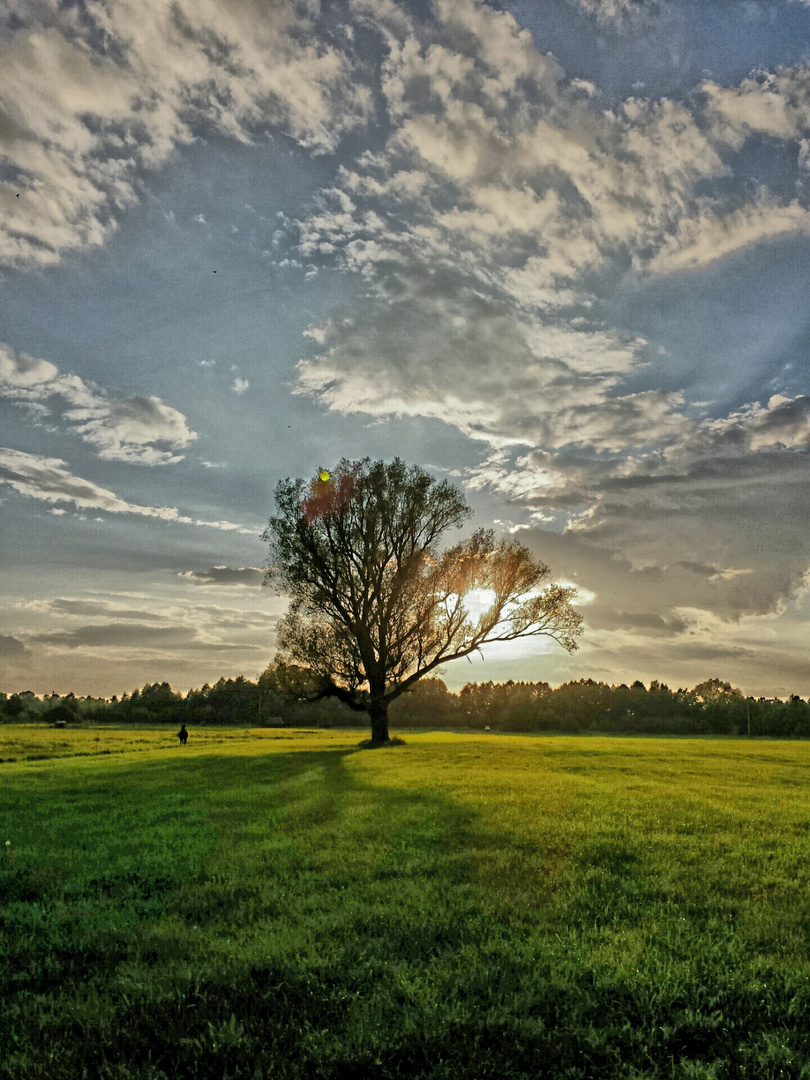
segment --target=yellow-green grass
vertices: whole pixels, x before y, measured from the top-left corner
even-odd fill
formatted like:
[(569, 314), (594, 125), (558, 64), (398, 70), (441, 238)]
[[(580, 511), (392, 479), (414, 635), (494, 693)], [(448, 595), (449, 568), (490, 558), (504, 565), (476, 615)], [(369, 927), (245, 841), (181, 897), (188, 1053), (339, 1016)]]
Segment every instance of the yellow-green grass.
[[(58, 757), (105, 756), (112, 754), (174, 751), (178, 748), (177, 726), (155, 725), (148, 727), (115, 727), (99, 725), (57, 729), (42, 722), (0, 726), (0, 764), (21, 763)], [(328, 730), (243, 729), (231, 727), (209, 727), (195, 730), (191, 742), (184, 751), (190, 754), (227, 752), (247, 741), (251, 754), (266, 740), (294, 741), (296, 746), (316, 735), (320, 740), (319, 745), (328, 745), (334, 737), (341, 744), (356, 745), (357, 734), (335, 733)]]
[(0, 841), (5, 860), (0, 897), (5, 1003), (0, 1020), (0, 1077), (105, 1077), (440, 1078), (583, 1077), (810, 1077), (810, 744), (798, 742), (409, 733), (405, 747), (358, 751), (358, 731), (192, 730), (189, 745), (180, 748), (173, 730), (66, 730), (5, 725), (0, 733)]

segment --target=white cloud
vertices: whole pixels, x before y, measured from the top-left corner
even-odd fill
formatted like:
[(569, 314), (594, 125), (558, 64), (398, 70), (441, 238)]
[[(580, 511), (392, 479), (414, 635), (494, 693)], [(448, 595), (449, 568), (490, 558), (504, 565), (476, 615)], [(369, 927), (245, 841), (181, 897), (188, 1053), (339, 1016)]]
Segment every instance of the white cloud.
[[(597, 417), (587, 437), (588, 411), (582, 409), (582, 433), (575, 448), (534, 449), (523, 455), (508, 446), (490, 454), (481, 464), (467, 472), (468, 483), (474, 488), (490, 487), (505, 494), (519, 504), (546, 511), (569, 511), (572, 527), (588, 532), (601, 520), (600, 515), (578, 515), (579, 508), (604, 503), (617, 507), (618, 502), (634, 495), (670, 500), (673, 509), (691, 483), (699, 477), (725, 478), (729, 493), (759, 474), (758, 455), (792, 454), (797, 468), (802, 468), (802, 452), (810, 447), (810, 398), (773, 395), (765, 406), (756, 402), (720, 418), (687, 418), (678, 409), (680, 397), (656, 392), (615, 398), (596, 410)], [(710, 574), (725, 580), (743, 574), (743, 570), (713, 566)], [(637, 444), (632, 453), (623, 453), (634, 440)], [(641, 445), (645, 434), (649, 445)]]
[(256, 535), (255, 530), (245, 529), (240, 525), (226, 520), (211, 521), (207, 520), (198, 520), (194, 522), (197, 525), (218, 529), (224, 531), (235, 531), (249, 535)]
[(221, 565), (212, 567), (205, 571), (187, 571), (181, 572), (177, 575), (197, 585), (212, 585), (232, 587), (249, 587), (254, 588), (261, 585), (263, 580), (263, 573), (260, 568), (250, 567), (233, 568)]
[(795, 139), (810, 126), (810, 70), (801, 67), (781, 69), (776, 73), (762, 71), (744, 80), (737, 87), (723, 87), (708, 79), (701, 88), (707, 99), (707, 119), (726, 142), (740, 144), (749, 135), (753, 133), (784, 139)]
[[(780, 397), (707, 418), (708, 405), (654, 386), (661, 348), (619, 333), (601, 321), (596, 297), (618, 277), (690, 272), (774, 238), (807, 233), (806, 201), (780, 201), (773, 193), (743, 182), (745, 142), (750, 136), (797, 140), (806, 132), (807, 80), (801, 68), (721, 93), (708, 84), (690, 104), (632, 98), (612, 111), (550, 64), (524, 64), (524, 50), (532, 46), (509, 16), (467, 1), (438, 9), (441, 19), (418, 25), (386, 6), (364, 5), (367, 18), (380, 22), (390, 44), (382, 84), (394, 126), (386, 147), (342, 171), (300, 230), (305, 257), (328, 259), (366, 279), (365, 301), (308, 330), (317, 352), (298, 364), (298, 388), (336, 412), (439, 418), (488, 446), (488, 455), (464, 480), (505, 498), (529, 520), (513, 526), (556, 570), (597, 598), (588, 605), (590, 627), (634, 641), (676, 639), (692, 633), (675, 608), (687, 602), (726, 622), (773, 613), (794, 590), (810, 556), (799, 507), (805, 504), (809, 425), (807, 399)], [(493, 48), (504, 62), (513, 47), (520, 54), (521, 90), (495, 74)], [(683, 567), (683, 552), (693, 552), (692, 571)]]
[(298, 393), (314, 392), (334, 411), (375, 415), (432, 416), (452, 424), (471, 437), (497, 445), (515, 444), (561, 446), (574, 441), (609, 448), (647, 442), (651, 423), (656, 425), (659, 438), (678, 433), (683, 426), (678, 395), (655, 392), (621, 396), (611, 393), (619, 375), (633, 370), (640, 346), (601, 331), (578, 330), (545, 324), (526, 315), (521, 317), (504, 305), (489, 301), (452, 281), (419, 280), (414, 269), (409, 284), (416, 295), (381, 304), (370, 304), (349, 323), (339, 320), (317, 330), (325, 351), (299, 363)]
[(590, 14), (595, 16), (599, 21), (606, 23), (622, 19), (631, 15), (636, 15), (651, 9), (655, 10), (658, 5), (650, 0), (572, 0), (579, 6)]
[(234, 381), (232, 389), (237, 395), (243, 394), (249, 387), (249, 380), (238, 377)]
[(810, 212), (796, 201), (786, 206), (765, 202), (742, 208), (723, 217), (708, 209), (697, 216), (683, 219), (678, 225), (676, 233), (666, 241), (654, 258), (646, 266), (653, 273), (668, 273), (701, 268), (759, 242), (772, 240), (784, 235), (810, 232)]
[(185, 448), (198, 436), (189, 429), (184, 415), (155, 397), (116, 397), (74, 375), (62, 374), (52, 362), (13, 353), (7, 346), (0, 345), (0, 396), (33, 408), (40, 417), (49, 415), (53, 406), (62, 406), (62, 420), (85, 441), (97, 448), (100, 458), (150, 465), (162, 465), (179, 462), (183, 456), (175, 451)]
[(205, 125), (242, 141), (277, 126), (314, 152), (333, 149), (342, 133), (362, 122), (370, 107), (370, 93), (357, 78), (347, 53), (317, 34), (317, 4), (280, 0), (269, 8), (257, 0), (239, 0), (224, 7), (215, 0), (88, 1), (82, 8), (12, 1), (15, 28), (0, 43), (0, 134), (6, 166), (17, 175), (0, 183), (0, 262), (27, 264), (56, 262), (63, 251), (99, 245), (116, 226), (115, 215), (136, 199), (138, 172), (162, 166), (177, 147), (187, 143)]
[[(686, 439), (701, 408), (673, 390), (622, 391), (622, 382), (649, 362), (645, 345), (602, 324), (595, 299), (610, 279), (691, 271), (768, 240), (807, 232), (810, 216), (803, 202), (784, 203), (762, 189), (740, 196), (734, 171), (744, 140), (769, 126), (782, 137), (799, 135), (810, 107), (810, 82), (801, 69), (780, 72), (775, 85), (789, 124), (778, 125), (767, 108), (743, 130), (734, 115), (736, 95), (771, 95), (770, 86), (752, 79), (726, 94), (709, 82), (694, 103), (630, 98), (614, 110), (603, 109), (592, 89), (566, 78), (554, 59), (541, 53), (511, 15), (473, 0), (436, 3), (434, 19), (416, 23), (399, 6), (356, 0), (355, 13), (383, 33), (388, 48), (381, 83), (393, 129), (384, 150), (363, 155), (352, 168), (343, 168), (299, 230), (303, 257), (328, 259), (367, 280), (365, 307), (337, 313), (330, 323), (309, 327), (308, 336), (321, 348), (298, 365), (298, 388), (337, 412), (437, 417), (495, 448), (517, 445), (553, 450), (572, 445), (601, 454), (648, 455)], [(630, 4), (600, 5), (603, 13), (618, 15)]]
[(83, 509), (101, 509), (116, 513), (134, 513), (165, 520), (191, 523), (191, 518), (181, 516), (176, 509), (165, 507), (151, 507), (132, 504), (118, 497), (114, 493), (95, 484), (72, 475), (66, 470), (64, 461), (0, 447), (0, 482), (8, 484), (21, 494), (50, 502), (71, 502), (77, 507)]
[(769, 449), (810, 449), (810, 397), (805, 396), (792, 398), (782, 395), (773, 395), (765, 407), (756, 402), (723, 418), (706, 422), (703, 429), (717, 447), (727, 449), (734, 447), (754, 452)]
[[(406, 27), (399, 39), (389, 34), (391, 48), (382, 79), (389, 111), (398, 121), (385, 154), (369, 156), (359, 170), (344, 172), (326, 204), (303, 225), (302, 245), (305, 252), (341, 249), (348, 265), (358, 269), (387, 257), (394, 261), (415, 241), (423, 256), (448, 257), (459, 246), (484, 259), (481, 276), (508, 278), (499, 262), (507, 260), (531, 267), (531, 276), (554, 288), (612, 260), (624, 248), (651, 258), (681, 220), (696, 209), (695, 185), (728, 174), (721, 152), (738, 139), (735, 132), (707, 131), (688, 107), (666, 100), (654, 103), (631, 99), (615, 112), (601, 110), (577, 79), (566, 83), (556, 63), (540, 54), (510, 16), (469, 1), (439, 8), (441, 19), (425, 28)], [(401, 227), (403, 201), (416, 217), (417, 225), (404, 233)], [(403, 176), (416, 182), (411, 192), (394, 185)], [(455, 199), (448, 200), (447, 184), (456, 185)], [(450, 200), (453, 209), (438, 209)]]
[(171, 507), (154, 507), (131, 503), (94, 483), (75, 476), (69, 472), (64, 461), (0, 447), (0, 482), (8, 485), (22, 495), (52, 503), (71, 503), (79, 509), (93, 509), (116, 513), (125, 513), (160, 519), (167, 522), (203, 526), (255, 535), (255, 531), (230, 522), (197, 520)]

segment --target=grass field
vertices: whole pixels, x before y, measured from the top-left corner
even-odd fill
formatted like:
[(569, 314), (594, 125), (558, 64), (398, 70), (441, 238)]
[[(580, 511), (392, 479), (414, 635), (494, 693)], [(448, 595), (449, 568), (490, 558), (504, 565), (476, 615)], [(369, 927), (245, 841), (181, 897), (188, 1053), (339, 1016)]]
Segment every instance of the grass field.
[(406, 733), (407, 746), (358, 751), (359, 732), (192, 731), (188, 747), (180, 748), (173, 732), (0, 727), (0, 918), (3, 1007), (0, 1016), (0, 1076), (9, 1080), (101, 1080), (439, 1078), (446, 1080), (533, 1078), (810, 1078), (810, 743), (770, 741)]

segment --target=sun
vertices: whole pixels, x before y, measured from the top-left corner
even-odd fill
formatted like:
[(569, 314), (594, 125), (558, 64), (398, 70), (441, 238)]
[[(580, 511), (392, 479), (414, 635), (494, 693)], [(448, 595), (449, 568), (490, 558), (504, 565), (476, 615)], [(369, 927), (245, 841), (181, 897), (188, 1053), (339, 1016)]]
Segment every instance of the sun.
[(468, 615), (468, 621), (477, 623), (481, 615), (491, 607), (496, 597), (495, 591), (488, 588), (474, 588), (466, 592), (463, 599), (464, 606)]

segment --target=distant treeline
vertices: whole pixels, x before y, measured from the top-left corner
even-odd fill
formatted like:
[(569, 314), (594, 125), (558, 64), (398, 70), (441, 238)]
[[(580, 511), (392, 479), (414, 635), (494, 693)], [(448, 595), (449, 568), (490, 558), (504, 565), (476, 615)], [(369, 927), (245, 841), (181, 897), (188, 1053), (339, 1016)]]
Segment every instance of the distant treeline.
[[(652, 734), (726, 734), (810, 737), (810, 703), (793, 694), (788, 700), (746, 697), (727, 682), (712, 678), (690, 689), (672, 690), (661, 682), (610, 685), (587, 678), (553, 687), (544, 682), (468, 683), (458, 694), (450, 693), (441, 679), (425, 678), (390, 705), (392, 726), (527, 732), (547, 731)], [(73, 694), (38, 698), (31, 693), (0, 695), (0, 719), (8, 722), (41, 719), (51, 723), (107, 722), (111, 723), (204, 725), (366, 727), (368, 718), (333, 698), (306, 701), (306, 674), (298, 669), (271, 666), (255, 683), (240, 676), (190, 690), (186, 696), (174, 692), (167, 682), (148, 685), (118, 699), (76, 698)]]

